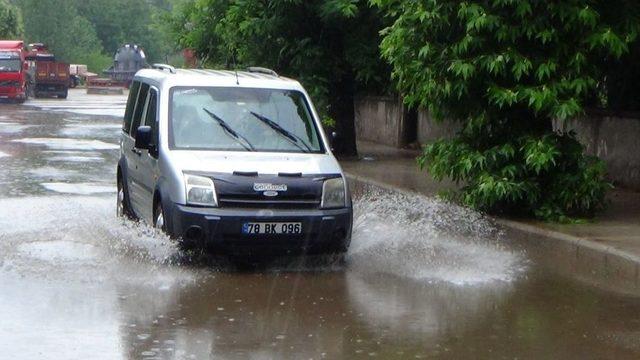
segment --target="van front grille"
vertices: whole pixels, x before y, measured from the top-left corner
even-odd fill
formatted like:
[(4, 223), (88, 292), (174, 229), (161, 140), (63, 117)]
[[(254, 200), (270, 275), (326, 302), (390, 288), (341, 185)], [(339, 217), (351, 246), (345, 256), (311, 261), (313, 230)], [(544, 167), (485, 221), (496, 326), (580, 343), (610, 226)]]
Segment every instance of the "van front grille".
[(320, 205), (320, 201), (314, 196), (301, 196), (293, 198), (286, 198), (274, 199), (261, 196), (233, 196), (227, 195), (219, 198), (218, 201), (220, 207), (231, 208), (242, 208), (265, 209), (317, 209)]

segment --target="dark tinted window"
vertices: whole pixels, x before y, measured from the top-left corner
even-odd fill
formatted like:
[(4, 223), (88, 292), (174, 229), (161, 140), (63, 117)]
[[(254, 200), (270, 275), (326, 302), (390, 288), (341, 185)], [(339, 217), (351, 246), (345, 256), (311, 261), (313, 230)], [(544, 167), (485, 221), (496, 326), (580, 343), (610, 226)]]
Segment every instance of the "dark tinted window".
[(152, 130), (152, 137), (153, 145), (158, 145), (158, 132), (157, 109), (157, 92), (155, 89), (151, 89), (149, 94), (149, 98), (147, 107), (147, 111), (145, 119), (145, 125), (150, 126)]
[(134, 111), (140, 87), (140, 83), (138, 81), (134, 81), (131, 86), (125, 113), (123, 125), (123, 130), (128, 134), (131, 127), (131, 125)]
[(135, 138), (136, 132), (140, 125), (143, 114), (144, 108), (149, 90), (149, 85), (142, 83), (141, 85), (134, 112), (131, 129), (131, 136)]

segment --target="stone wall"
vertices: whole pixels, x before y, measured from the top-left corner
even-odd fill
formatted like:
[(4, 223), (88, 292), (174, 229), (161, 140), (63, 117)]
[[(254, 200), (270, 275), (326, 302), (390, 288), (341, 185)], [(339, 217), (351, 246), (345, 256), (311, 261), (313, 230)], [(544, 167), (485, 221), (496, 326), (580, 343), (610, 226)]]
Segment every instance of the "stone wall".
[(640, 190), (640, 119), (627, 117), (615, 117), (599, 115), (589, 115), (591, 116), (571, 120), (554, 122), (554, 129), (562, 131), (575, 130), (580, 141), (586, 146), (587, 153), (598, 156), (606, 162), (610, 178), (616, 185), (635, 190)]

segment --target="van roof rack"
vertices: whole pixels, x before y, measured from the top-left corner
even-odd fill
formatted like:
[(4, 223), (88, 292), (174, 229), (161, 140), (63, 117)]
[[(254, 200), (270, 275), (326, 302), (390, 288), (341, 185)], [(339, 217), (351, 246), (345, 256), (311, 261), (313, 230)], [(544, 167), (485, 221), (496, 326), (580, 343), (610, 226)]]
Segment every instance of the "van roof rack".
[(258, 73), (270, 75), (277, 77), (279, 77), (279, 75), (273, 70), (267, 68), (261, 67), (248, 67), (247, 70), (248, 72), (253, 73)]
[(157, 63), (152, 65), (152, 69), (162, 70), (163, 71), (168, 71), (172, 74), (176, 74), (177, 72), (175, 68), (176, 67), (170, 66), (172, 65), (164, 64)]

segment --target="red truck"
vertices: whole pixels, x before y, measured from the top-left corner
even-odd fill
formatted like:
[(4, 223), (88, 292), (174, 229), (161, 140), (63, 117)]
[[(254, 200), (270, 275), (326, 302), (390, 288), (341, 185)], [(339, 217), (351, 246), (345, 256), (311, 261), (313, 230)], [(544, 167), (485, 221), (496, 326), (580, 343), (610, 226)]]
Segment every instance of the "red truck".
[(35, 97), (50, 96), (55, 96), (67, 99), (70, 80), (70, 69), (69, 64), (48, 60), (40, 60), (36, 61), (35, 82)]
[(24, 102), (27, 99), (29, 91), (30, 77), (28, 71), (29, 67), (25, 60), (24, 41), (14, 41), (0, 40), (0, 99), (7, 99), (20, 102)]
[(33, 92), (35, 97), (52, 96), (56, 96), (60, 98), (67, 98), (69, 85), (71, 80), (70, 73), (70, 65), (67, 63), (57, 62), (55, 56), (49, 52), (46, 45), (39, 43), (29, 45), (30, 50), (26, 55), (26, 59), (29, 63), (30, 68), (35, 69), (33, 76), (34, 81), (33, 86)]

